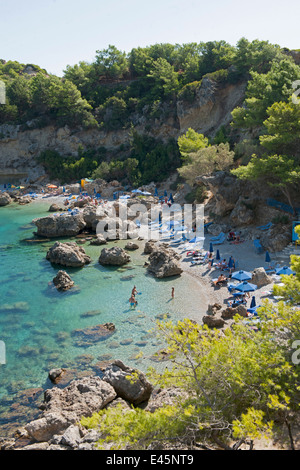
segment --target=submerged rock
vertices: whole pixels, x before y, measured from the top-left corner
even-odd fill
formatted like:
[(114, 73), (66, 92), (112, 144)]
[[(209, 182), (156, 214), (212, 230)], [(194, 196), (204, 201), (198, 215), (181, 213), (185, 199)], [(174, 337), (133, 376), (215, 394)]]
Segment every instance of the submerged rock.
[(88, 264), (92, 261), (90, 257), (86, 254), (84, 248), (80, 247), (75, 243), (71, 242), (62, 243), (57, 241), (49, 250), (46, 255), (46, 259), (55, 264), (66, 266), (75, 267), (81, 267)]
[(71, 334), (74, 339), (75, 345), (79, 347), (85, 347), (93, 345), (99, 341), (107, 339), (110, 336), (115, 332), (115, 325), (112, 323), (104, 323), (106, 324), (101, 324), (86, 328), (73, 330)]

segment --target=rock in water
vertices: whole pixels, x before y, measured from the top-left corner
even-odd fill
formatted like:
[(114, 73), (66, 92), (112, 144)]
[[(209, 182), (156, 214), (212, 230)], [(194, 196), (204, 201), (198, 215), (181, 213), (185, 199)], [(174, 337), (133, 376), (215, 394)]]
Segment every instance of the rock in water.
[(0, 206), (5, 206), (11, 203), (12, 201), (12, 199), (8, 193), (4, 192), (5, 193), (0, 194)]
[(46, 255), (46, 259), (55, 264), (66, 266), (75, 267), (81, 267), (88, 264), (92, 261), (90, 257), (86, 254), (84, 248), (80, 247), (75, 243), (71, 242), (62, 243), (57, 241), (49, 250)]
[(102, 249), (99, 259), (99, 263), (102, 265), (112, 265), (119, 266), (128, 263), (131, 259), (127, 252), (123, 249), (119, 247), (113, 247), (109, 249), (107, 248)]
[(55, 277), (54, 276), (53, 282), (55, 286), (58, 290), (65, 291), (69, 289), (74, 286), (74, 280), (73, 282), (71, 278), (65, 271), (61, 270), (60, 270)]
[(83, 216), (81, 213), (76, 214), (62, 213), (59, 215), (49, 215), (45, 217), (34, 219), (33, 222), (37, 228), (37, 235), (42, 236), (49, 238), (74, 236), (81, 232), (86, 226)]
[(179, 275), (183, 272), (183, 270), (180, 265), (180, 256), (173, 250), (163, 246), (159, 245), (154, 247), (152, 252), (149, 257), (149, 264), (147, 268), (155, 277), (160, 278), (169, 277)]

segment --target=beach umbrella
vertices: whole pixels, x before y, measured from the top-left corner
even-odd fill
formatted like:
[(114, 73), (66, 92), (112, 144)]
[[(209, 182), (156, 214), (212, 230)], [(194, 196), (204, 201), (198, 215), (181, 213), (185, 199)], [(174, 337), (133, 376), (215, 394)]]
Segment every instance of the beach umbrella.
[(164, 197), (167, 197), (167, 191), (165, 189), (164, 193)]
[(271, 259), (268, 251), (266, 251), (265, 260), (266, 263), (270, 263), (271, 261)]
[(237, 271), (232, 274), (232, 278), (235, 279), (242, 281), (246, 281), (251, 279), (252, 278), (252, 274), (248, 272), (241, 270), (239, 271)]
[(156, 187), (155, 189), (155, 193), (154, 194), (157, 198), (158, 196), (158, 191)]
[(234, 261), (232, 257), (230, 257), (229, 260), (228, 264), (228, 268), (233, 268), (234, 264)]
[(279, 275), (288, 275), (295, 274), (295, 272), (291, 270), (288, 266), (287, 266), (280, 268), (276, 270), (276, 274)]
[(235, 289), (242, 292), (246, 292), (255, 291), (257, 288), (257, 286), (253, 284), (246, 282), (248, 281), (244, 281), (236, 286), (235, 285)]
[(256, 301), (255, 296), (252, 296), (251, 305), (250, 303), (250, 308), (252, 308), (256, 307)]
[(213, 246), (213, 245), (211, 242), (210, 245), (209, 252), (212, 253), (214, 251)]
[(220, 255), (219, 250), (218, 248), (216, 256), (216, 260), (220, 260)]

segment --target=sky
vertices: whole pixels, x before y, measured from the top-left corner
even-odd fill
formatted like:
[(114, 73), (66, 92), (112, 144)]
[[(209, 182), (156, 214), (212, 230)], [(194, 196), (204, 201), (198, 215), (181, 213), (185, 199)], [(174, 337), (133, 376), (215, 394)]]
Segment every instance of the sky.
[(234, 46), (240, 38), (245, 37), (250, 41), (256, 39), (267, 40), (271, 43), (292, 49), (300, 49), (299, 21), (300, 17), (300, 0), (294, 0), (170, 0), (0, 0), (0, 58), (7, 60), (15, 60), (25, 64), (30, 63), (38, 65), (54, 75), (62, 76), (67, 65), (74, 65), (81, 61), (94, 62), (97, 50), (106, 49), (110, 44), (127, 53), (136, 47), (143, 47), (159, 43), (183, 44), (191, 42), (204, 42), (218, 40), (224, 40)]

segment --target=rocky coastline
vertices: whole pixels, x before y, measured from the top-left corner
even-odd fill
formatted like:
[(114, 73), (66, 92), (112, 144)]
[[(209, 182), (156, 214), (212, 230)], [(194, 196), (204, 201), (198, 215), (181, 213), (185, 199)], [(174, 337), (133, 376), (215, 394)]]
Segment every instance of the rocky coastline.
[(42, 401), (39, 406), (40, 413), (36, 418), (17, 430), (11, 438), (0, 438), (0, 450), (97, 450), (97, 441), (101, 438), (101, 432), (97, 429), (88, 430), (80, 422), (81, 418), (91, 416), (99, 411), (112, 406), (121, 405), (124, 411), (133, 411), (134, 407), (141, 407), (150, 413), (154, 411), (159, 407), (170, 404), (180, 396), (180, 390), (175, 388), (167, 389), (155, 388), (141, 371), (129, 367), (119, 360), (115, 360), (102, 367), (101, 373), (74, 379), (64, 386), (60, 386), (68, 376), (68, 371), (64, 369), (54, 369), (49, 372), (49, 379), (53, 384), (52, 388), (45, 390)]

